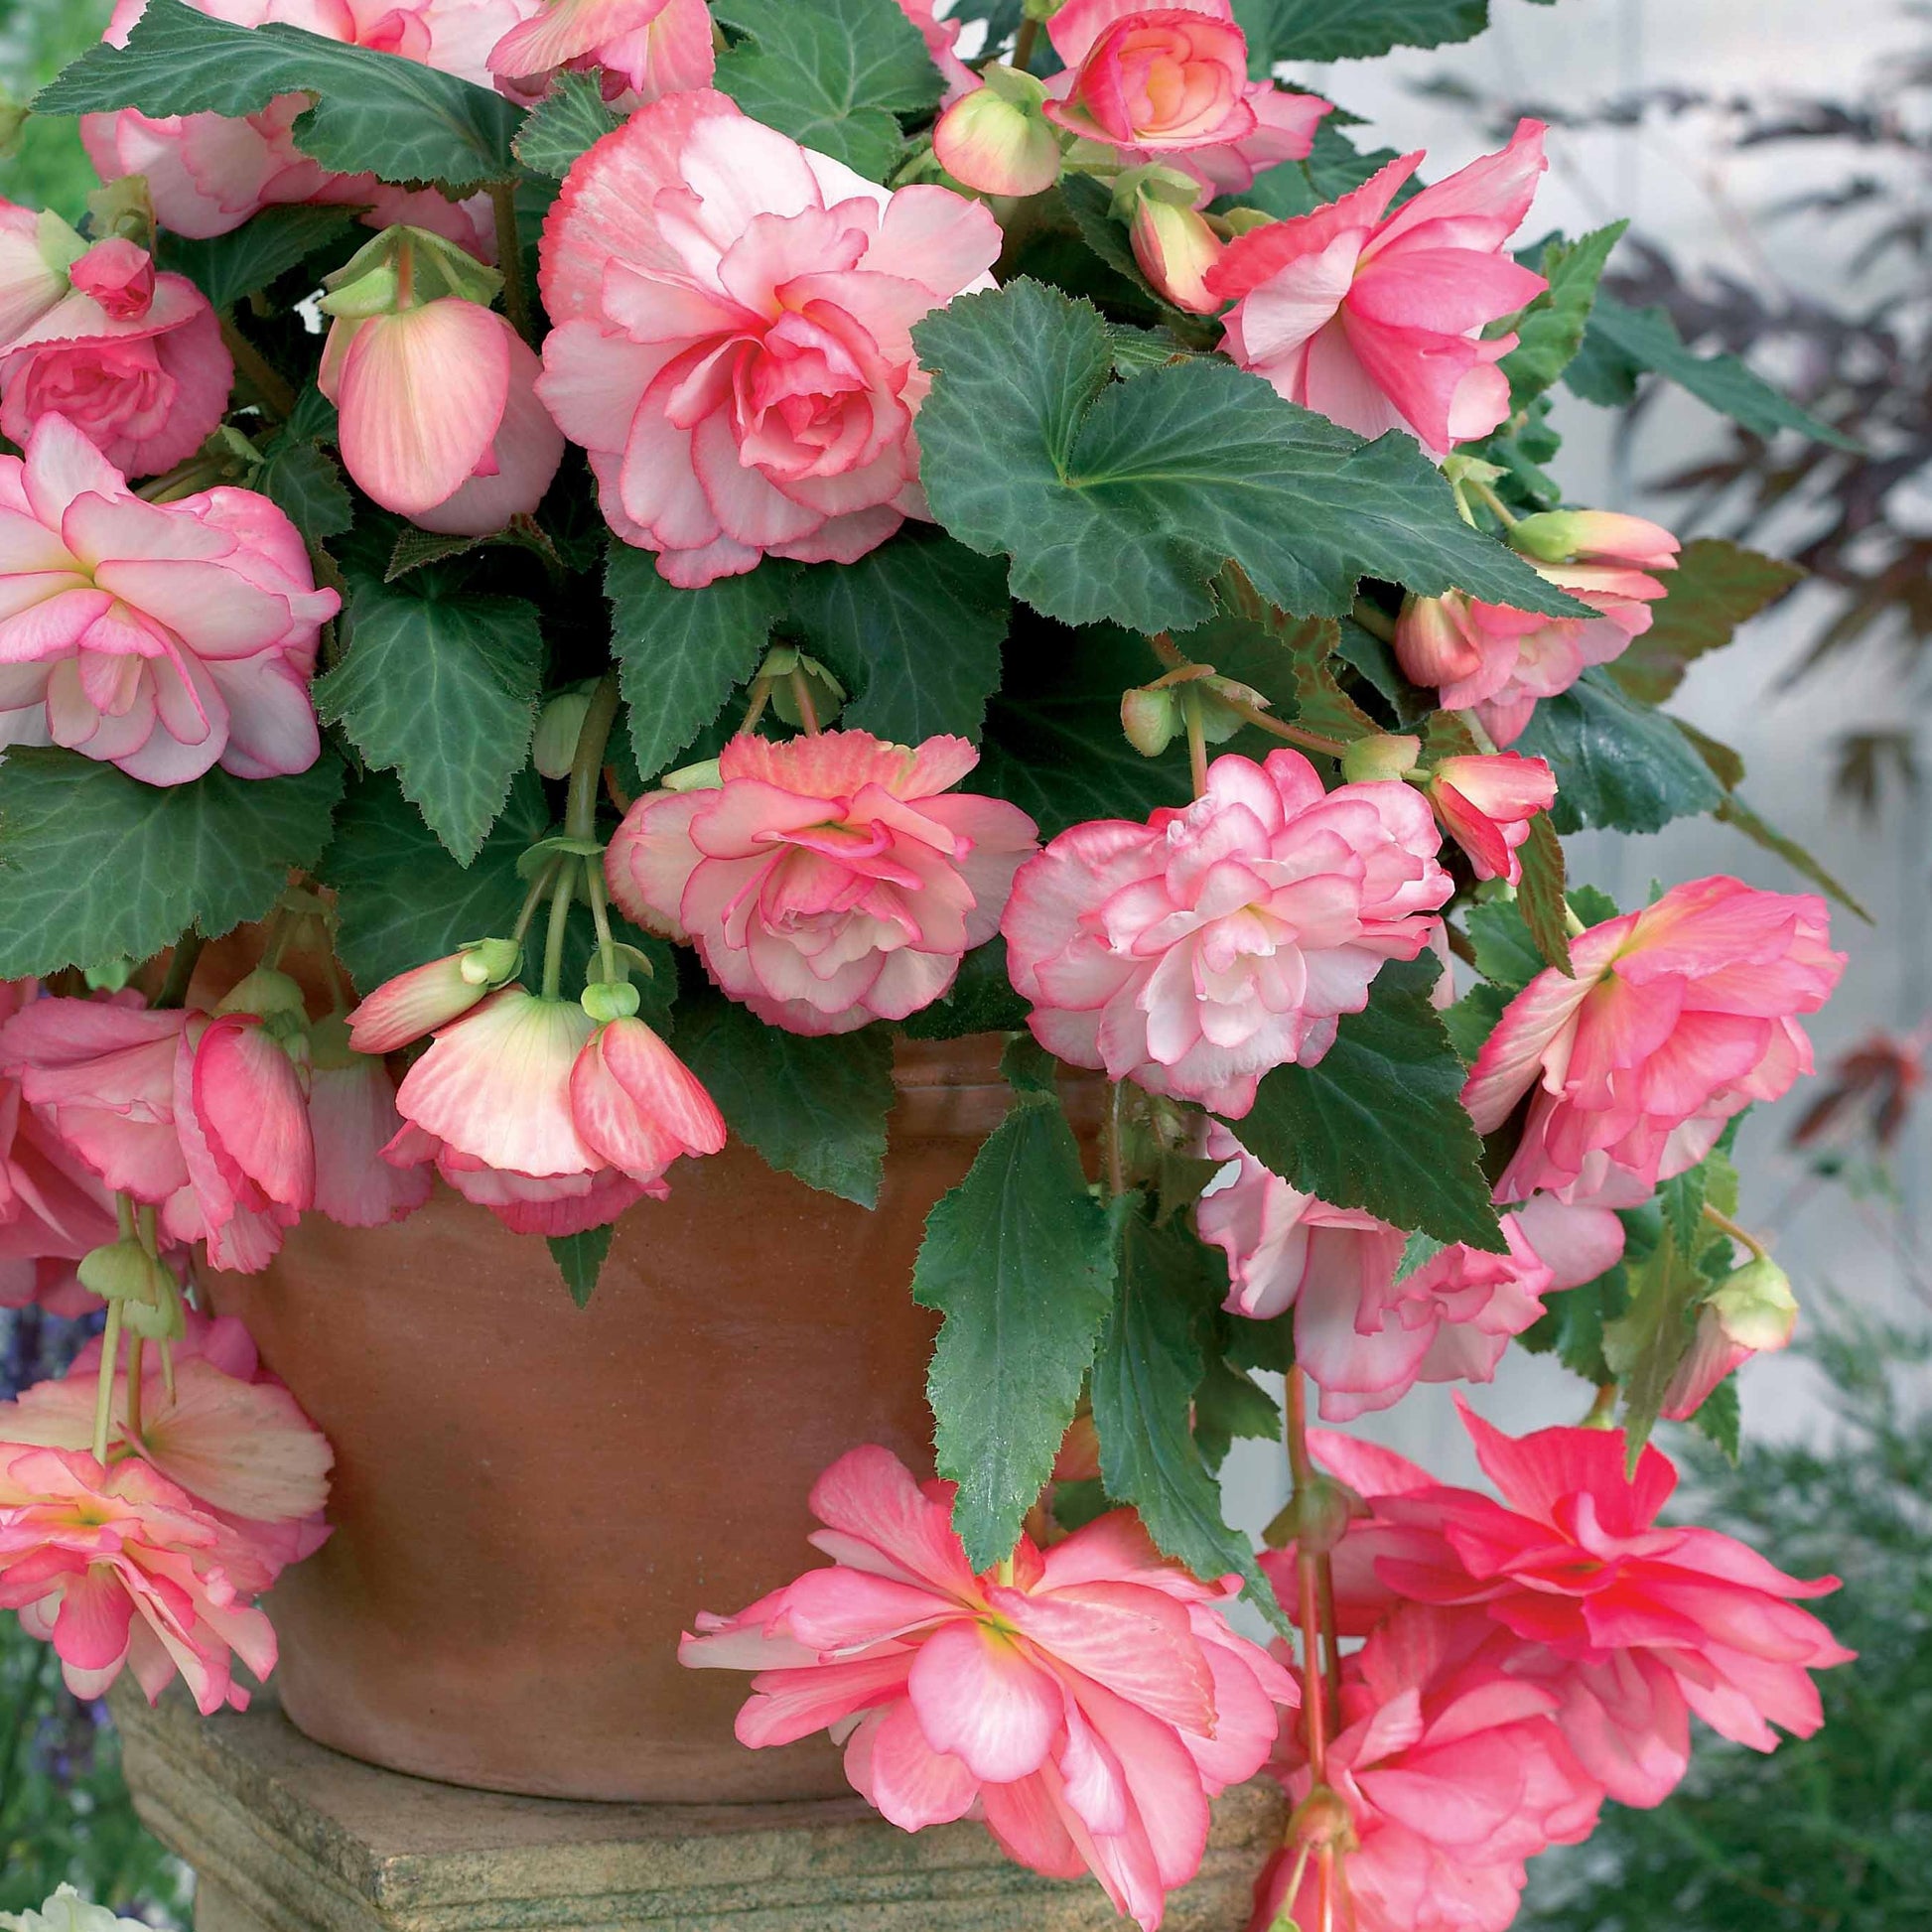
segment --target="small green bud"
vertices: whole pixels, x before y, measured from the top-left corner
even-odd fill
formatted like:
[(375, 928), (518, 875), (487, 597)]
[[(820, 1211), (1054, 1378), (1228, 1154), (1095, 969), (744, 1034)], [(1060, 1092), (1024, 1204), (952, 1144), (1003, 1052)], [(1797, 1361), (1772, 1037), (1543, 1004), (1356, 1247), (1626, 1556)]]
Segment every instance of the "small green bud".
[(539, 717), (532, 745), (532, 763), (545, 778), (562, 779), (570, 774), (584, 721), (590, 709), (590, 694), (580, 691), (567, 691), (549, 700)]
[(1177, 693), (1171, 687), (1162, 688), (1144, 687), (1130, 690), (1123, 694), (1121, 709), (1122, 728), (1128, 741), (1142, 757), (1155, 758), (1165, 752), (1182, 726)]
[(1269, 224), (1280, 218), (1263, 209), (1245, 207), (1238, 207), (1227, 211), (1221, 218), (1233, 236), (1238, 236)]
[(723, 781), (720, 760), (714, 758), (661, 774), (656, 781), (659, 788), (677, 793), (722, 787)]
[(1767, 1257), (1755, 1259), (1732, 1273), (1709, 1297), (1707, 1306), (1715, 1312), (1725, 1336), (1737, 1345), (1764, 1353), (1787, 1345), (1800, 1310), (1785, 1271)]
[(82, 1286), (102, 1299), (130, 1304), (151, 1302), (156, 1290), (151, 1271), (152, 1259), (138, 1241), (131, 1238), (98, 1247), (82, 1257), (75, 1272)]
[(491, 937), (469, 943), (461, 948), (460, 976), (470, 985), (482, 987), (496, 987), (514, 978), (520, 968), (522, 947), (513, 940)]
[(590, 982), (583, 990), (580, 1002), (586, 1014), (600, 1024), (634, 1017), (639, 1009), (640, 1002), (637, 989), (626, 981), (613, 982)]
[(265, 1020), (280, 1016), (296, 1017), (306, 1024), (306, 1003), (300, 986), (290, 977), (272, 968), (257, 967), (226, 994), (217, 1005), (216, 1012), (223, 1015), (240, 1014), (254, 1015)]
[(1298, 1488), (1288, 1503), (1263, 1531), (1263, 1541), (1270, 1549), (1283, 1549), (1295, 1544), (1299, 1552), (1314, 1555), (1330, 1553), (1341, 1541), (1351, 1520), (1369, 1515), (1368, 1507), (1360, 1495), (1347, 1485), (1318, 1472)]

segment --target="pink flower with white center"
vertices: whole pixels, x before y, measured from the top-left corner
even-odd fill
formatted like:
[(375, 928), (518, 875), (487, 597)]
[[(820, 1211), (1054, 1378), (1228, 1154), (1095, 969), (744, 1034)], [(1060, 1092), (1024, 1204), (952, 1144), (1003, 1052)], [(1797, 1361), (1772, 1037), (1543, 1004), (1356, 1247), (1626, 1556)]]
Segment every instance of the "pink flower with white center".
[(1295, 1190), (1257, 1161), (1217, 1122), (1208, 1128), (1207, 1156), (1228, 1163), (1203, 1191), (1194, 1210), (1200, 1238), (1227, 1253), (1230, 1281), (1228, 1311), (1263, 1320), (1294, 1311), (1295, 1358), (1320, 1390), (1320, 1413), (1327, 1421), (1345, 1421), (1392, 1406), (1418, 1382), (1490, 1381), (1510, 1337), (1525, 1330), (1545, 1312), (1542, 1296), (1590, 1282), (1620, 1259), (1625, 1234), (1615, 1214), (1601, 1206), (1566, 1205), (1543, 1195), (1501, 1219), (1508, 1252), (1499, 1255), (1457, 1244), (1440, 1248), (1403, 1274), (1407, 1235), (1363, 1210), (1338, 1208)]
[(693, 943), (715, 983), (769, 1024), (811, 1035), (849, 1032), (877, 1019), (901, 1020), (947, 993), (965, 952), (994, 936), (1019, 865), (1037, 849), (1034, 821), (1006, 801), (950, 790), (977, 765), (978, 753), (965, 739), (937, 736), (914, 750), (856, 731), (832, 731), (779, 744), (741, 734), (723, 750), (719, 788), (648, 794), (633, 805), (606, 853), (610, 892), (628, 916), (652, 930)]
[(1453, 886), (1436, 859), (1441, 839), (1421, 794), (1397, 780), (1345, 784), (1328, 793), (1306, 757), (1279, 749), (1261, 764), (1233, 754), (1214, 760), (1203, 795), (1185, 809), (1158, 809), (1146, 825), (1103, 820), (1072, 827), (1020, 870), (1003, 922), (1014, 986), (1035, 1007), (1028, 1022), (1037, 1040), (1060, 1058), (1239, 1117), (1250, 1110), (1261, 1076), (1280, 1063), (1315, 1064), (1333, 1041), (1338, 1016), (1364, 1009), (1370, 985), (1385, 960), (1414, 958), (1430, 941), (1433, 911), (1449, 898)]
[(1513, 754), (1449, 757), (1435, 765), (1424, 787), (1445, 830), (1468, 856), (1477, 880), (1500, 878), (1513, 886), (1521, 882), (1520, 848), (1528, 839), (1534, 814), (1549, 808), (1557, 795), (1556, 779), (1545, 759)]
[(665, 1172), (679, 1158), (717, 1153), (725, 1143), (724, 1123), (706, 1090), (646, 1024), (632, 1017), (599, 1025), (575, 1002), (533, 996), (514, 983), (496, 991), (444, 1029), (406, 1076), (396, 1098), (404, 1125), (382, 1153), (399, 1170), (432, 1164), (456, 1190), (489, 1209), (513, 1232), (562, 1236), (609, 1222), (639, 1198), (667, 1196)]
[[(1507, 747), (1527, 728), (1538, 701), (1568, 691), (1587, 667), (1614, 661), (1654, 621), (1650, 606), (1668, 591), (1653, 573), (1675, 569), (1679, 542), (1669, 532), (1640, 518), (1602, 512), (1560, 512), (1525, 519), (1509, 535), (1533, 531), (1523, 546), (1541, 576), (1601, 613), (1595, 619), (1552, 618), (1473, 600), (1456, 591), (1435, 599), (1408, 598), (1397, 622), (1395, 646), (1403, 671), (1413, 682), (1436, 687), (1444, 709), (1473, 709), (1496, 744)], [(1553, 524), (1566, 542), (1532, 549), (1537, 530)]]
[(79, 429), (114, 467), (131, 477), (164, 473), (193, 454), (219, 425), (226, 408), (234, 371), (215, 317), (205, 296), (183, 275), (156, 272), (148, 252), (112, 238), (97, 244), (71, 266), (71, 287), (59, 303), (0, 346), (0, 430), (23, 447), (42, 418), (58, 413)]
[(714, 75), (716, 55), (707, 0), (551, 0), (551, 4), (510, 30), (490, 51), (487, 65), (498, 85), (510, 97), (531, 102), (545, 95), (558, 72), (599, 69), (605, 101), (614, 111), (626, 114), (668, 93), (708, 87)]
[(304, 541), (281, 509), (254, 491), (221, 487), (158, 505), (141, 500), (81, 431), (57, 414), (36, 424), (24, 459), (0, 456), (0, 746), (62, 744), (155, 785), (187, 782), (217, 763), (236, 776), (256, 778), (306, 770), (320, 754), (319, 734), (308, 689), (321, 624), (341, 608), (336, 592), (316, 589)]
[(1263, 375), (1282, 395), (1367, 437), (1401, 429), (1438, 457), (1456, 443), (1488, 435), (1508, 414), (1508, 382), (1496, 364), (1517, 343), (1513, 333), (1484, 340), (1484, 327), (1523, 308), (1547, 287), (1543, 278), (1513, 262), (1505, 244), (1527, 214), (1544, 167), (1543, 123), (1525, 119), (1504, 151), (1477, 160), (1391, 210), (1395, 196), (1425, 158), (1419, 151), (1390, 163), (1361, 187), (1309, 214), (1257, 227), (1235, 238), (1206, 280), (1215, 298), (1237, 302), (1225, 325), (1225, 349), (1239, 365)]
[(1821, 1009), (1838, 981), (1847, 957), (1830, 949), (1827, 911), (1820, 897), (1770, 894), (1720, 875), (1673, 888), (1647, 908), (1596, 925), (1571, 942), (1575, 979), (1548, 968), (1511, 1001), (1475, 1062), (1462, 1096), (1480, 1132), (1491, 1134), (1534, 1092), (1520, 1143), (1497, 1187), (1499, 1200), (1521, 1200), (1540, 1187), (1573, 1198), (1626, 1175), (1642, 1192), (1702, 1161), (1729, 1119), (1754, 1101), (1778, 1099), (1812, 1064), (1811, 1044), (1796, 1016)]
[(546, 340), (539, 393), (566, 435), (588, 451), (608, 522), (622, 540), (657, 553), (660, 575), (687, 589), (751, 570), (765, 553), (811, 562), (853, 562), (893, 535), (906, 515), (924, 516), (912, 420), (929, 381), (912, 352), (910, 326), (963, 290), (986, 287), (1002, 234), (990, 210), (933, 185), (890, 192), (747, 117), (721, 93), (691, 90), (648, 105), (577, 161), (543, 229), (541, 288), (555, 328)]
[(687, 1666), (758, 1670), (736, 1732), (752, 1748), (780, 1745), (828, 1728), (844, 1745), (848, 1779), (890, 1821), (907, 1832), (977, 1814), (1014, 1860), (1055, 1877), (1093, 1871), (1117, 1909), (1156, 1932), (1168, 1892), (1195, 1875), (1206, 1844), (1209, 1798), (1260, 1769), (1278, 1730), (1277, 1705), (1300, 1702), (1293, 1681), (1262, 1649), (1231, 1631), (1219, 1606), (1239, 1590), (1233, 1576), (1207, 1586), (1159, 1556), (1130, 1512), (1112, 1512), (1043, 1553), (1023, 1535), (1008, 1571), (973, 1572), (950, 1525), (951, 1485), (921, 1484), (885, 1449), (861, 1448), (840, 1458), (813, 1486), (814, 1545), (834, 1559), (729, 1618), (701, 1613), (679, 1652)]

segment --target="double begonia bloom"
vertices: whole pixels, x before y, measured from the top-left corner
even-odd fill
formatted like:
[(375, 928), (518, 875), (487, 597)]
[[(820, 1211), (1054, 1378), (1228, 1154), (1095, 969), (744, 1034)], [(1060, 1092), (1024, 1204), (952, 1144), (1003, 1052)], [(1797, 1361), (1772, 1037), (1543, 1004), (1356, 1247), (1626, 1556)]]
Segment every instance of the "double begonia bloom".
[(1453, 756), (1433, 766), (1425, 789), (1445, 830), (1467, 855), (1477, 880), (1502, 879), (1514, 887), (1522, 878), (1519, 850), (1529, 837), (1533, 816), (1553, 805), (1557, 792), (1556, 778), (1545, 759), (1510, 753), (1486, 756)]
[(811, 562), (855, 562), (924, 510), (911, 424), (930, 379), (916, 363), (909, 328), (962, 290), (987, 286), (1002, 234), (990, 210), (935, 185), (890, 192), (746, 116), (723, 94), (691, 90), (649, 104), (575, 163), (544, 228), (540, 286), (555, 328), (545, 342), (540, 395), (567, 436), (588, 451), (607, 520), (622, 540), (657, 553), (659, 574), (687, 589), (753, 569), (765, 553)]
[(1527, 214), (1544, 167), (1543, 123), (1525, 119), (1504, 151), (1477, 160), (1390, 210), (1394, 198), (1425, 158), (1419, 151), (1388, 164), (1361, 187), (1309, 214), (1253, 228), (1232, 241), (1205, 281), (1216, 299), (1237, 302), (1225, 321), (1225, 349), (1239, 365), (1261, 374), (1286, 398), (1369, 438), (1393, 429), (1413, 434), (1432, 455), (1492, 432), (1509, 414), (1509, 382), (1496, 364), (1518, 342), (1514, 333), (1483, 339), (1485, 327), (1522, 309), (1548, 286), (1542, 277), (1512, 261), (1505, 244)]
[(1729, 1119), (1754, 1102), (1776, 1100), (1813, 1064), (1810, 1040), (1795, 1016), (1822, 1008), (1839, 979), (1847, 956), (1830, 950), (1828, 916), (1822, 897), (1766, 893), (1718, 875), (1675, 887), (1646, 908), (1596, 925), (1571, 941), (1574, 979), (1553, 968), (1541, 972), (1506, 1008), (1471, 1070), (1462, 1098), (1481, 1133), (1494, 1133), (1534, 1089), (1521, 1141), (1497, 1187), (1498, 1200), (1522, 1200), (1541, 1187), (1573, 1197), (1623, 1174), (1648, 1189), (1703, 1160)]
[(511, 1232), (564, 1236), (612, 1221), (637, 1199), (667, 1195), (664, 1173), (680, 1156), (718, 1153), (725, 1141), (725, 1124), (705, 1089), (646, 1024), (632, 1017), (599, 1025), (577, 1002), (540, 998), (513, 984), (492, 993), (443, 1030), (405, 1077), (395, 1101), (404, 1124), (383, 1152), (384, 1160), (405, 1171), (433, 1164), (446, 1181), (468, 1198), (490, 1209)]
[(832, 731), (779, 744), (743, 734), (725, 746), (719, 788), (649, 794), (632, 805), (606, 854), (612, 896), (630, 917), (653, 931), (694, 943), (717, 986), (768, 1023), (802, 1035), (838, 1035), (879, 1019), (901, 1020), (947, 993), (964, 953), (995, 934), (1019, 865), (1038, 848), (1033, 819), (1006, 801), (951, 790), (978, 762), (978, 752), (961, 737), (937, 737), (907, 749), (857, 731)]
[(321, 624), (341, 608), (335, 591), (316, 588), (306, 547), (287, 515), (260, 493), (224, 486), (158, 505), (140, 499), (82, 432), (56, 414), (35, 425), (24, 459), (0, 456), (0, 745), (63, 745), (153, 784), (180, 784), (217, 764), (237, 777), (258, 778), (306, 770), (320, 754), (319, 734), (308, 688)]
[(669, 93), (710, 86), (717, 57), (707, 0), (551, 0), (549, 4), (514, 27), (491, 48), (486, 65), (501, 89), (515, 99), (539, 99), (558, 72), (599, 69), (606, 104), (623, 114)]
[(1405, 1275), (1401, 1268), (1408, 1236), (1364, 1210), (1338, 1208), (1296, 1190), (1256, 1161), (1218, 1122), (1208, 1130), (1207, 1156), (1228, 1163), (1203, 1191), (1194, 1210), (1199, 1237), (1228, 1255), (1228, 1311), (1263, 1320), (1294, 1311), (1295, 1358), (1320, 1390), (1320, 1414), (1331, 1422), (1390, 1407), (1420, 1381), (1490, 1381), (1509, 1340), (1544, 1314), (1543, 1296), (1592, 1281), (1621, 1258), (1623, 1226), (1608, 1208), (1565, 1204), (1544, 1196), (1501, 1218), (1509, 1252), (1496, 1255), (1459, 1244), (1441, 1248)]
[(186, 460), (218, 427), (227, 405), (234, 370), (215, 316), (206, 297), (184, 275), (156, 272), (148, 252), (118, 238), (101, 241), (70, 266), (71, 285), (61, 300), (29, 326), (0, 343), (0, 431), (23, 447), (42, 418), (59, 413), (83, 433), (115, 468), (130, 477), (157, 475)]
[(1157, 809), (1146, 825), (1102, 820), (1071, 827), (1020, 870), (1002, 924), (1014, 987), (1035, 1007), (1028, 1022), (1038, 1042), (1065, 1060), (1238, 1117), (1251, 1108), (1261, 1076), (1284, 1062), (1316, 1063), (1333, 1041), (1338, 1016), (1363, 1010), (1373, 978), (1386, 960), (1415, 958), (1430, 941), (1433, 912), (1451, 896), (1451, 881), (1436, 860), (1441, 841), (1425, 799), (1401, 781), (1347, 783), (1327, 793), (1307, 758), (1281, 749), (1260, 764), (1233, 754), (1212, 762), (1203, 794), (1185, 809)]
[(1277, 1732), (1277, 1705), (1299, 1702), (1292, 1679), (1265, 1651), (1230, 1630), (1219, 1606), (1239, 1590), (1235, 1577), (1207, 1586), (1160, 1557), (1130, 1512), (1110, 1513), (1042, 1553), (1023, 1535), (1009, 1566), (975, 1576), (950, 1525), (951, 1485), (920, 1483), (887, 1449), (863, 1447), (842, 1457), (814, 1484), (810, 1508), (825, 1528), (810, 1539), (835, 1564), (807, 1573), (731, 1618), (701, 1614), (679, 1653), (688, 1666), (758, 1670), (736, 1733), (750, 1747), (780, 1745), (828, 1728), (842, 1741), (851, 1784), (890, 1821), (907, 1832), (977, 1814), (1014, 1860), (1054, 1877), (1093, 1871), (1118, 1909), (1155, 1932), (1168, 1892), (1195, 1875), (1206, 1843), (1209, 1798), (1261, 1768)]

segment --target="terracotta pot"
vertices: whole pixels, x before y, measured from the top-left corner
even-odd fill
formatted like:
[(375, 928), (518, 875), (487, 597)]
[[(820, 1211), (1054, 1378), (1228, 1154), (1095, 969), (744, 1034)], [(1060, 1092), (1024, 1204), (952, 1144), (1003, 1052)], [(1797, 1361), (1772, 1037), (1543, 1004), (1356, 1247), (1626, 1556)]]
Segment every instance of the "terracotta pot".
[[(736, 1611), (807, 1565), (807, 1489), (820, 1470), (852, 1446), (875, 1441), (929, 1469), (931, 1425), (922, 1390), (934, 1321), (907, 1294), (924, 1215), (1006, 1110), (993, 1035), (900, 1048), (882, 1198), (872, 1213), (772, 1172), (745, 1146), (676, 1168), (671, 1198), (625, 1215), (591, 1306), (574, 1308), (540, 1240), (510, 1236), (485, 1212), (444, 1189), (403, 1225), (359, 1232), (309, 1216), (265, 1275), (214, 1277), (213, 1305), (245, 1319), (263, 1355), (337, 1447), (332, 1539), (319, 1555), (288, 1573), (268, 1603), (282, 1644), (276, 1686), (288, 1717), (314, 1739), (383, 1766), (464, 1785), (572, 1798), (679, 1802), (783, 1800), (846, 1792), (836, 1752), (823, 1738), (754, 1753), (732, 1736), (744, 1676), (680, 1668), (676, 1641), (698, 1610)], [(1067, 1095), (1076, 1112), (1098, 1113), (1098, 1085)]]

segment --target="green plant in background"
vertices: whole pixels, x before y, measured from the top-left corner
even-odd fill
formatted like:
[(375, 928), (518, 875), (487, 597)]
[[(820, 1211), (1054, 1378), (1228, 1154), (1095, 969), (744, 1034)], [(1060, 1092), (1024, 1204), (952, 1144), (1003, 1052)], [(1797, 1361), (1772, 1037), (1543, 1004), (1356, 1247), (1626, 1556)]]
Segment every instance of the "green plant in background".
[(73, 118), (19, 115), (20, 106), (79, 53), (98, 40), (111, 10), (109, 0), (0, 0), (0, 195), (27, 206), (48, 207), (75, 219), (98, 181), (81, 147)]
[(1706, 1448), (1691, 1454), (1696, 1519), (1746, 1538), (1781, 1568), (1802, 1575), (1836, 1572), (1846, 1588), (1817, 1606), (1842, 1642), (1860, 1651), (1857, 1667), (1819, 1678), (1827, 1719), (1822, 1732), (1765, 1756), (1704, 1736), (1685, 1786), (1654, 1812), (1610, 1806), (1588, 1847), (1536, 1864), (1519, 1932), (1921, 1932), (1932, 1923), (1932, 1407), (1922, 1397), (1932, 1335), (1858, 1320), (1842, 1312), (1816, 1320), (1809, 1351), (1830, 1383), (1838, 1428), (1828, 1442), (1748, 1446), (1735, 1468)]

